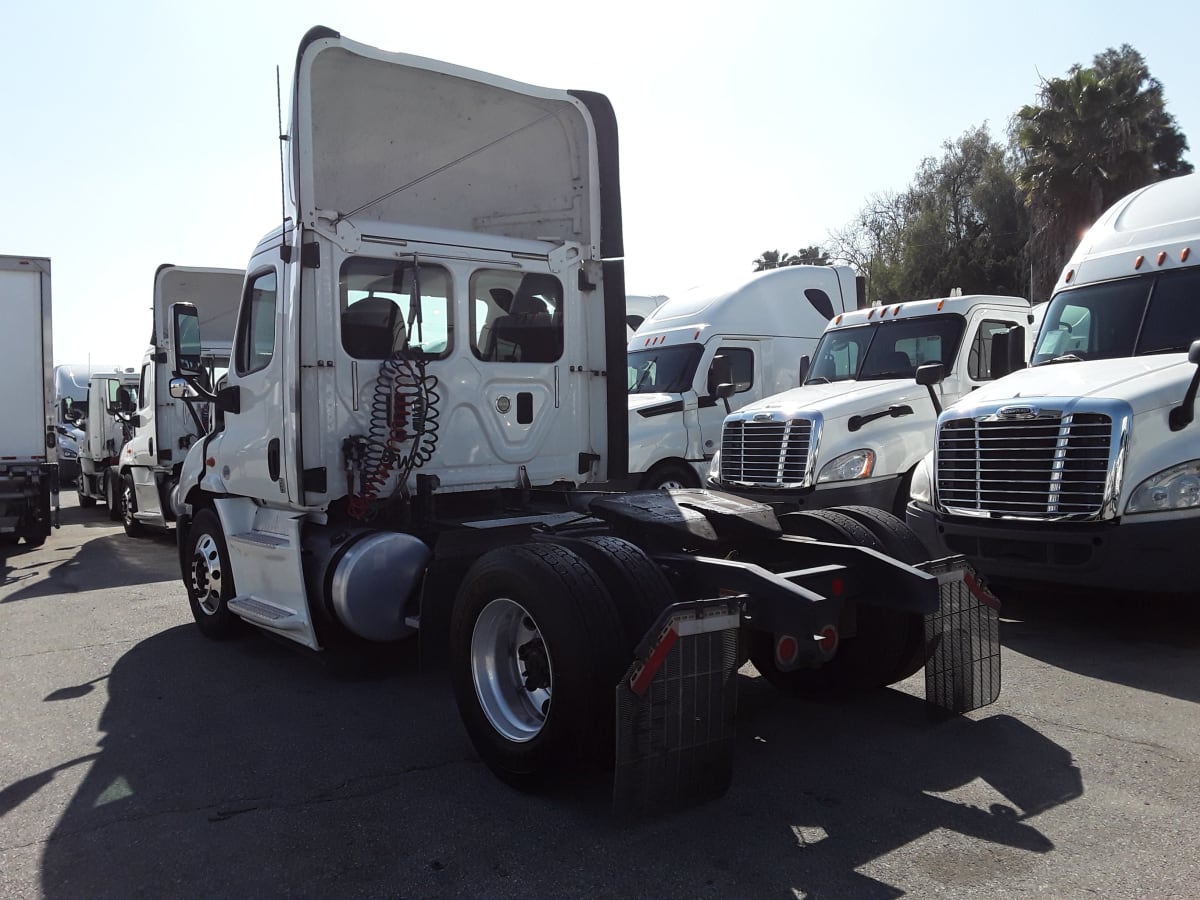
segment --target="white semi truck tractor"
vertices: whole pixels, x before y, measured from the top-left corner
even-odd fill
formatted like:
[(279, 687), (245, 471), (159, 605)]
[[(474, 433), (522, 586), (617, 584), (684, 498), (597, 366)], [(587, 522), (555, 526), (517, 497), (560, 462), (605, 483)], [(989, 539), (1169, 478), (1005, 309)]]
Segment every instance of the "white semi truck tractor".
[(429, 59), (377, 50), (317, 27), (300, 44), (288, 135), (288, 216), (257, 246), (246, 270), (226, 385), (205, 383), (203, 324), (188, 303), (174, 303), (171, 318), (172, 397), (214, 407), (213, 427), (186, 452), (176, 495), (181, 572), (198, 629), (217, 640), (250, 625), (313, 651), (336, 654), (440, 633), (425, 626), (448, 619), (449, 666), (460, 713), (479, 755), (499, 777), (527, 788), (592, 762), (615, 768), (615, 805), (634, 813), (721, 793), (730, 779), (738, 669), (748, 647), (767, 676), (784, 688), (826, 695), (886, 685), (926, 666), (930, 699), (950, 709), (968, 709), (995, 699), (999, 676), (993, 601), (960, 558), (927, 565), (901, 523), (835, 517), (821, 524), (839, 537), (830, 543), (788, 530), (767, 507), (703, 490), (590, 493), (586, 486), (626, 474), (628, 456), (625, 301), (616, 122), (608, 100), (596, 93), (544, 89)]
[(935, 447), (914, 474), (906, 520), (934, 549), (966, 555), (987, 573), (1012, 579), (1145, 591), (1190, 591), (1183, 563), (1200, 539), (1200, 425), (1194, 418), (1200, 372), (1200, 174), (1158, 181), (1120, 200), (1093, 225), (1063, 269), (1045, 314), (1029, 368), (967, 395), (939, 416)]
[(185, 455), (192, 444), (206, 434), (211, 424), (209, 406), (189, 404), (171, 397), (168, 388), (171, 372), (167, 357), (173, 339), (169, 324), (169, 307), (176, 302), (188, 302), (194, 306), (205, 334), (200, 356), (203, 373), (198, 382), (210, 390), (216, 387), (227, 370), (236, 314), (244, 275), (244, 270), (184, 266), (165, 264), (158, 267), (154, 278), (152, 343), (145, 355), (136, 392), (123, 398), (134, 403), (124, 408), (124, 419), (132, 425), (132, 435), (121, 449), (115, 470), (108, 478), (116, 503), (109, 510), (118, 509), (127, 535), (140, 536), (147, 528), (164, 529), (174, 523), (174, 506), (171, 499)]
[(87, 508), (103, 502), (107, 505), (110, 518), (118, 521), (121, 517), (120, 489), (117, 465), (122, 448), (132, 438), (134, 430), (127, 410), (135, 408), (140, 375), (132, 368), (122, 371), (96, 372), (89, 377), (85, 400), (81, 405), (87, 415), (78, 421), (81, 435), (78, 446), (79, 474), (75, 480), (79, 506)]

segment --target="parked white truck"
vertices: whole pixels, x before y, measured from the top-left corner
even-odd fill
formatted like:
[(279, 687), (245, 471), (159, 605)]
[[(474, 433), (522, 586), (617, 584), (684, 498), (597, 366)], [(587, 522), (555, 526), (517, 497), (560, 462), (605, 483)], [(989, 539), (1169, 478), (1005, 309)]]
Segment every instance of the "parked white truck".
[(33, 548), (44, 543), (51, 531), (58, 496), (55, 422), (53, 412), (51, 263), (46, 257), (0, 256), (0, 357), (4, 362), (3, 414), (0, 429), (0, 542), (11, 544), (21, 540)]
[(724, 419), (719, 453), (714, 457), (708, 475), (709, 485), (772, 504), (799, 509), (817, 509), (846, 504), (864, 505), (904, 514), (913, 468), (931, 448), (937, 416), (942, 407), (1025, 364), (1030, 349), (1034, 318), (1029, 301), (1019, 297), (967, 295), (873, 307), (837, 315), (822, 335), (803, 385), (748, 405)]
[[(864, 305), (863, 282), (849, 266), (800, 265), (756, 273), (743, 282), (717, 290), (696, 290), (661, 305), (648, 316), (628, 344), (629, 425), (630, 443), (629, 470), (637, 488), (699, 487), (720, 441), (722, 423), (727, 413), (800, 384), (802, 360), (811, 354), (830, 319)], [(720, 384), (733, 384), (732, 393), (720, 398), (717, 389)]]
[(171, 309), (172, 396), (214, 404), (214, 428), (188, 451), (176, 493), (181, 572), (197, 627), (209, 638), (226, 637), (247, 623), (313, 651), (361, 653), (361, 647), (433, 634), (440, 655), (448, 618), (451, 679), (466, 729), (484, 762), (508, 782), (529, 786), (594, 761), (616, 766), (616, 806), (636, 812), (720, 793), (730, 776), (740, 648), (752, 643), (767, 677), (786, 687), (822, 692), (885, 685), (927, 664), (931, 700), (959, 710), (990, 702), (1000, 687), (994, 611), (960, 560), (928, 572), (863, 547), (907, 556), (903, 524), (845, 525), (834, 544), (787, 536), (768, 507), (701, 490), (605, 494), (576, 488), (624, 475), (628, 453), (625, 302), (616, 122), (603, 95), (538, 88), (432, 60), (377, 50), (318, 27), (299, 46), (289, 134), (291, 213), (256, 249), (247, 269), (226, 387), (215, 391), (206, 383), (203, 326), (188, 303)]
[(132, 414), (127, 411), (135, 408), (140, 375), (133, 368), (122, 371), (99, 372), (89, 376), (86, 397), (86, 417), (79, 421), (82, 436), (79, 442), (78, 460), (80, 471), (75, 483), (80, 507), (93, 507), (99, 502), (106, 503), (111, 520), (120, 520), (122, 512), (120, 501), (120, 478), (117, 467), (122, 447), (133, 437)]
[(153, 294), (153, 343), (145, 355), (134, 399), (137, 405), (123, 410), (134, 431), (119, 453), (117, 477), (120, 513), (127, 535), (138, 536), (148, 527), (166, 528), (176, 520), (171, 499), (187, 449), (210, 429), (210, 408), (206, 405), (191, 405), (171, 397), (168, 385), (172, 372), (167, 360), (173, 339), (168, 312), (174, 302), (188, 302), (195, 307), (204, 331), (204, 343), (199, 352), (204, 375), (199, 382), (210, 390), (217, 387), (228, 368), (235, 322), (245, 270), (163, 265), (155, 272)]
[(1200, 431), (1193, 419), (1200, 357), (1200, 174), (1157, 182), (1120, 200), (1095, 223), (1065, 266), (1049, 303), (1029, 368), (962, 399), (939, 416), (935, 449), (916, 470), (906, 517), (932, 549), (965, 554), (994, 576), (1143, 591), (1192, 590), (1184, 562), (1200, 540)]

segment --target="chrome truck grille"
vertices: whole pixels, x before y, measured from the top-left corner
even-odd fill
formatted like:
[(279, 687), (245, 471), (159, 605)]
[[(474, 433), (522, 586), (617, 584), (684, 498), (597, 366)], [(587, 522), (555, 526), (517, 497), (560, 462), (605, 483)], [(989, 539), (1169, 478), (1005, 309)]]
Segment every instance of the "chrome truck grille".
[[(1121, 416), (1097, 411), (1045, 410), (1009, 405), (989, 414), (943, 419), (938, 426), (936, 454), (936, 486), (939, 505), (949, 513), (1034, 519), (1094, 519), (1104, 517), (1115, 499), (1126, 426)], [(1114, 430), (1114, 421), (1121, 421), (1121, 427)]]
[(810, 461), (815, 450), (819, 421), (809, 418), (789, 418), (771, 419), (748, 418), (726, 420), (722, 436), (720, 476), (722, 482), (733, 485), (772, 488), (799, 488), (811, 484)]

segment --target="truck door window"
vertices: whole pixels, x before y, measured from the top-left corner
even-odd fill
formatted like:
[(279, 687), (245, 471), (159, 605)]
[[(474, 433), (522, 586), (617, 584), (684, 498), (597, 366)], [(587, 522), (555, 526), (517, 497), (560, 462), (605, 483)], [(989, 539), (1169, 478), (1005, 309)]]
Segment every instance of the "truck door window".
[(977, 381), (992, 380), (991, 361), (992, 341), (995, 335), (1016, 326), (1015, 323), (1006, 322), (995, 320), (982, 320), (973, 339), (969, 353), (967, 366), (969, 378)]
[(446, 358), (452, 349), (453, 322), (449, 273), (445, 268), (427, 263), (414, 264), (412, 260), (393, 260), (351, 256), (342, 266), (339, 285), (341, 310), (341, 338), (343, 349), (354, 359), (385, 359), (406, 346), (420, 348), (430, 358)]
[(241, 307), (235, 344), (236, 348), (236, 370), (240, 376), (265, 369), (273, 356), (274, 349), (277, 284), (275, 270), (269, 270), (256, 276), (248, 283)]
[(471, 296), (471, 349), (476, 358), (489, 362), (549, 363), (559, 360), (563, 351), (563, 291), (561, 283), (555, 276), (545, 273), (482, 269), (472, 274), (470, 290)]
[[(745, 392), (753, 386), (753, 374), (754, 362), (753, 351), (747, 348), (732, 348), (726, 347), (718, 351), (718, 357), (724, 357), (729, 364), (736, 393)], [(716, 385), (713, 378), (714, 372), (710, 367), (708, 389), (709, 396), (715, 394)]]
[[(137, 397), (140, 402), (149, 405), (153, 403), (153, 399), (148, 392), (149, 387), (148, 385), (150, 364), (145, 364), (142, 368), (137, 393)], [(137, 408), (141, 408), (141, 406), (137, 406), (137, 402), (134, 403)]]

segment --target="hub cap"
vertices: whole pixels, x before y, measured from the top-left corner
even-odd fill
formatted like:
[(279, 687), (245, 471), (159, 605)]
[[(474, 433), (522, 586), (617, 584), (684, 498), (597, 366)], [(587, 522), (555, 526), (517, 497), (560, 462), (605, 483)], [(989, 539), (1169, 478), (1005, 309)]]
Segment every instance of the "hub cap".
[(537, 736), (544, 727), (550, 708), (554, 676), (549, 652), (535, 621), (521, 605), (507, 598), (499, 598), (489, 602), (477, 618), (472, 636), (470, 661), (475, 689), (482, 708), (493, 728), (507, 739), (516, 742), (526, 742)]
[(215, 541), (211, 535), (203, 534), (198, 541), (193, 554), (191, 568), (191, 585), (198, 604), (207, 615), (217, 614), (220, 606), (222, 573), (220, 555)]

